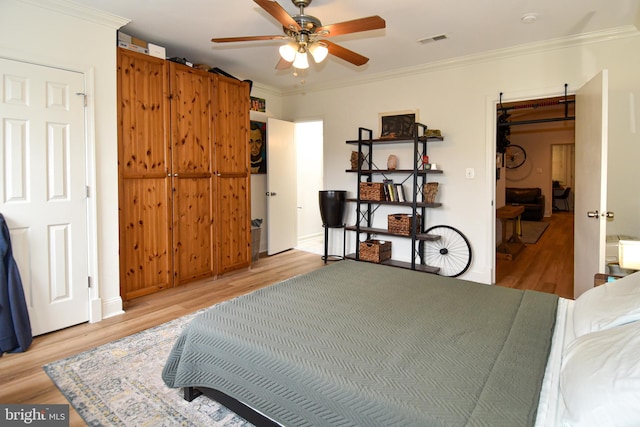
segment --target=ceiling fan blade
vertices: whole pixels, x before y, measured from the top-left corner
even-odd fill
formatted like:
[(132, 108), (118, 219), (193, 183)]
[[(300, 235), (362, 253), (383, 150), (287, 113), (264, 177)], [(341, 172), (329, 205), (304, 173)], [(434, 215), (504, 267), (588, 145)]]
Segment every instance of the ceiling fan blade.
[(279, 35), (270, 35), (268, 36), (253, 36), (235, 37), (219, 38), (215, 38), (211, 39), (212, 42), (221, 43), (230, 42), (253, 41), (272, 40), (279, 39), (283, 39), (287, 36)]
[(288, 29), (292, 29), (296, 31), (301, 31), (302, 29), (298, 23), (275, 1), (271, 0), (254, 0), (254, 2), (264, 9), (268, 13), (281, 23), (284, 27)]
[(284, 70), (289, 68), (292, 66), (292, 62), (289, 62), (285, 60), (282, 58), (280, 58), (275, 68), (277, 70)]
[(385, 28), (386, 24), (385, 20), (378, 15), (334, 24), (327, 25), (317, 28), (316, 33), (326, 31), (330, 32), (324, 37), (329, 37), (352, 33)]
[(334, 43), (330, 42), (326, 40), (322, 40), (323, 43), (327, 44), (328, 49), (329, 53), (340, 58), (357, 66), (365, 65), (370, 59)]

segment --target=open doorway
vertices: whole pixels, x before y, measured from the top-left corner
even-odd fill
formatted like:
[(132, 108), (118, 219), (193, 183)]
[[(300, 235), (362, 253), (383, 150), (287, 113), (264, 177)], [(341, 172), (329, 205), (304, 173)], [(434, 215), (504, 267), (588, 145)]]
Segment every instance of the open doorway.
[[(573, 296), (573, 211), (574, 177), (575, 111), (574, 96), (560, 97), (526, 100), (498, 105), (496, 116), (511, 124), (506, 131), (507, 149), (497, 155), (496, 188), (496, 243), (499, 248), (496, 254), (496, 285), (536, 290)], [(505, 259), (500, 252), (503, 239), (520, 241), (519, 250), (514, 256)], [(515, 236), (511, 236), (513, 220), (500, 220), (505, 206), (520, 211)], [(571, 200), (566, 204), (553, 197), (570, 186)], [(497, 135), (504, 134), (504, 128), (497, 124)]]
[[(498, 105), (497, 117), (506, 113), (506, 123), (508, 123), (506, 135), (507, 146), (500, 165), (501, 171), (496, 187), (496, 195), (504, 195), (506, 188), (538, 188), (544, 199), (544, 205), (540, 215), (535, 220), (540, 220), (545, 217), (550, 217), (553, 212), (553, 186), (554, 164), (556, 168), (556, 174), (561, 174), (563, 182), (574, 187), (573, 182), (574, 176), (572, 151), (561, 147), (575, 146), (575, 123), (573, 119), (575, 113), (574, 96), (548, 98), (519, 101)], [(505, 199), (503, 203), (497, 203), (497, 206), (519, 202)]]
[(297, 123), (271, 118), (267, 119), (267, 174), (252, 174), (252, 218), (265, 218), (260, 235), (260, 253), (271, 255), (294, 248), (299, 248), (299, 241), (308, 239), (319, 238), (323, 235), (318, 203), (318, 191), (323, 189), (323, 121), (298, 122)]
[(295, 138), (297, 157), (297, 180), (298, 184), (297, 197), (297, 233), (298, 241), (297, 248), (320, 254), (323, 253), (323, 231), (318, 202), (318, 192), (324, 188), (323, 169), (323, 121), (310, 121), (295, 123)]

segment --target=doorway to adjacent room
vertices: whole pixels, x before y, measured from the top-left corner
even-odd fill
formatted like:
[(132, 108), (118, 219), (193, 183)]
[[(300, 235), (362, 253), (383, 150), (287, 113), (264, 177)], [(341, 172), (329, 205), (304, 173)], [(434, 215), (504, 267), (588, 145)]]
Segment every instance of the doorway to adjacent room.
[(318, 192), (324, 189), (323, 158), (323, 121), (296, 122), (295, 129), (295, 137), (297, 152), (298, 199), (297, 214), (297, 235), (298, 241), (297, 248), (319, 254), (323, 253), (323, 231), (318, 202)]
[(294, 248), (320, 253), (318, 248), (323, 248), (323, 231), (318, 202), (318, 192), (324, 189), (323, 160), (323, 121), (318, 120), (299, 122), (289, 122), (269, 118), (267, 124), (267, 159), (268, 163), (265, 186), (266, 222), (261, 238), (266, 241), (267, 253), (271, 255)]
[[(554, 210), (554, 194), (568, 187), (574, 188), (575, 121), (571, 118), (575, 115), (574, 96), (524, 100), (497, 105), (497, 117), (506, 113), (508, 123), (516, 123), (508, 128), (507, 137), (510, 146), (517, 149), (513, 155), (521, 156), (518, 162), (513, 161), (511, 150), (497, 157), (496, 208), (506, 205), (527, 204), (526, 216), (518, 229), (520, 238), (525, 240), (525, 250), (519, 252), (518, 256), (511, 260), (496, 258), (496, 285), (509, 287), (540, 290), (566, 296), (573, 297), (573, 252), (574, 242), (572, 209)], [(511, 200), (512, 195), (521, 193), (533, 195), (533, 200)], [(500, 244), (501, 224), (497, 224), (496, 239)], [(568, 206), (573, 207), (572, 200)]]

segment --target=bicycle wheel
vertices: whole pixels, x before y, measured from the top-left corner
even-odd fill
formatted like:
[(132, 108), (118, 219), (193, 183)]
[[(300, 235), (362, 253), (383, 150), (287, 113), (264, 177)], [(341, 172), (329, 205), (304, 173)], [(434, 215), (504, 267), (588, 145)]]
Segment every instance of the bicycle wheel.
[(506, 167), (510, 169), (514, 169), (520, 167), (526, 160), (526, 152), (523, 147), (516, 145), (512, 144), (507, 146), (505, 156), (506, 163)]
[(434, 241), (426, 241), (424, 245), (424, 260), (426, 264), (435, 267), (439, 267), (439, 275), (451, 277), (457, 277), (466, 272), (471, 263), (472, 255), (470, 243), (466, 237), (460, 231), (453, 227), (445, 225), (437, 225), (426, 230), (427, 234), (439, 235), (441, 239)]

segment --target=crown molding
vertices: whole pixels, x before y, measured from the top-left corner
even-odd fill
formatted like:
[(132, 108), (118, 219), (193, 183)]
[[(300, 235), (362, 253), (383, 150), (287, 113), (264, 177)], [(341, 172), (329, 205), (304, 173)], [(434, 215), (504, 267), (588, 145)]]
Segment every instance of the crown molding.
[(112, 28), (118, 29), (130, 22), (130, 19), (125, 18), (89, 7), (66, 0), (17, 0), (17, 1), (37, 7), (53, 11), (78, 18)]
[(398, 78), (448, 69), (523, 55), (527, 55), (576, 46), (603, 42), (634, 37), (640, 37), (640, 30), (632, 25), (609, 29), (532, 43), (470, 55), (433, 62), (412, 67), (408, 67), (387, 72), (378, 73), (363, 77), (356, 77), (326, 84), (319, 83), (306, 87), (282, 91), (283, 96), (297, 95), (369, 84), (394, 78)]
[(268, 94), (276, 96), (282, 96), (283, 92), (278, 88), (270, 85), (259, 83), (261, 82), (255, 82), (254, 81), (253, 86), (254, 89), (258, 89)]

